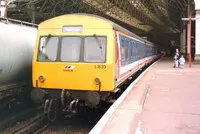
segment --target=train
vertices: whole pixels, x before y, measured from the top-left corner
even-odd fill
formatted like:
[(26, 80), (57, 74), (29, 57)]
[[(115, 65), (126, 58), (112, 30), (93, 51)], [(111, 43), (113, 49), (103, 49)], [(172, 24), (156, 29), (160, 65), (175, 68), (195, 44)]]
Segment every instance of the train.
[(32, 71), (32, 64), (33, 52), (36, 38), (37, 34), (37, 25), (30, 23), (12, 19), (6, 19), (2, 17), (0, 19), (0, 47), (1, 45), (0, 54), (0, 101), (6, 98), (11, 96), (15, 93), (19, 91), (16, 90), (22, 90), (22, 87), (27, 87), (27, 86), (31, 87)]
[(122, 85), (135, 74), (135, 73), (146, 65), (158, 59), (159, 57), (159, 52), (156, 45), (140, 37), (117, 24), (103, 17), (91, 14), (83, 13), (73, 13), (54, 17), (44, 21), (38, 25), (38, 31), (32, 64), (32, 86), (40, 97), (36, 98), (41, 102), (44, 102), (44, 107), (48, 109), (54, 100), (59, 102), (60, 109), (65, 109), (71, 113), (76, 113), (79, 105), (80, 106), (84, 105), (91, 108), (98, 107), (101, 102), (106, 102), (110, 100), (110, 96), (120, 91)]

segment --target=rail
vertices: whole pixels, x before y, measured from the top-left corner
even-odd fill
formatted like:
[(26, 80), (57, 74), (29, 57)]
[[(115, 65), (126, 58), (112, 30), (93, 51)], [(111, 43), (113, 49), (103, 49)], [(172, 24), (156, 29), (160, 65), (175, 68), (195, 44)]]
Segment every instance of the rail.
[(0, 16), (0, 21), (2, 21), (2, 20), (6, 22), (7, 24), (9, 21), (23, 25), (33, 26), (34, 28), (34, 26), (37, 27), (38, 27), (38, 24), (36, 24), (32, 23), (19, 20), (9, 18), (3, 17)]
[(22, 82), (18, 82), (10, 84), (2, 84), (1, 82), (0, 87), (0, 92), (3, 91), (11, 89), (20, 87), (29, 85), (30, 83), (30, 81), (20, 81)]

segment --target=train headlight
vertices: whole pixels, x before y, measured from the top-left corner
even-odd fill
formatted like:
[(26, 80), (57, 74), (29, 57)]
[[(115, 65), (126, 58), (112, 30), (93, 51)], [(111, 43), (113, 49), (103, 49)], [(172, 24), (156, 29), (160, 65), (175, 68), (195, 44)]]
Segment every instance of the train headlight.
[(99, 78), (95, 78), (94, 81), (95, 84), (98, 85), (101, 83), (100, 79)]
[(42, 76), (39, 76), (39, 80), (40, 82), (44, 82), (45, 79), (44, 76), (40, 75)]

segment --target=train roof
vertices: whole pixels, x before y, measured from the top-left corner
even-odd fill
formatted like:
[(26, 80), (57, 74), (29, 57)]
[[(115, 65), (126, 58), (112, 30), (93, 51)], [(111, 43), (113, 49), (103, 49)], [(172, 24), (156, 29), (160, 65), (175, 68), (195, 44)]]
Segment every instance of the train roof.
[[(50, 19), (46, 20), (38, 25), (40, 26), (38, 27), (44, 28), (49, 27), (45, 25), (49, 23), (47, 22), (52, 22), (56, 20), (57, 18), (59, 19), (63, 17), (67, 17), (79, 15), (82, 16), (84, 16), (92, 18), (101, 20), (101, 21), (106, 23), (110, 25), (109, 26), (113, 28), (114, 30), (119, 31), (128, 35), (144, 42), (147, 42), (148, 45), (154, 45), (154, 44), (146, 40), (131, 32), (119, 25), (103, 17), (97, 15), (85, 13), (71, 13), (73, 14), (68, 14), (62, 15), (55, 17), (54, 17)], [(51, 23), (50, 26), (52, 26)]]
[(128, 30), (117, 24), (112, 21), (100, 16), (92, 14), (84, 13), (74, 13), (70, 14), (67, 15), (83, 15), (97, 18), (101, 19), (111, 24), (113, 28), (114, 29), (118, 31), (120, 31), (127, 34), (128, 35), (136, 38), (143, 41), (144, 42), (146, 42), (151, 45), (153, 45), (155, 44), (151, 42), (142, 38), (143, 37), (140, 37), (137, 35), (133, 33)]

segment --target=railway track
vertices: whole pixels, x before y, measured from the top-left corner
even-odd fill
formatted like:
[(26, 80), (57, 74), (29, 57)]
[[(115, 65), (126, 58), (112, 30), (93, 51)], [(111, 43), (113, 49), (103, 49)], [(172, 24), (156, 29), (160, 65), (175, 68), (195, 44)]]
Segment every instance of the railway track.
[(1, 119), (0, 126), (0, 132), (13, 125), (20, 121), (25, 120), (31, 116), (34, 116), (40, 109), (41, 108), (37, 108), (33, 106), (29, 107), (28, 108), (25, 104), (24, 106), (20, 105), (20, 106), (17, 107), (16, 105), (14, 108), (14, 105), (11, 109), (7, 108), (0, 112), (0, 121)]
[(49, 126), (44, 126), (44, 128), (41, 132), (40, 130), (40, 134), (61, 134), (65, 133), (70, 134), (88, 134), (89, 132), (102, 116), (105, 113), (95, 110), (97, 109), (90, 109), (87, 113), (87, 114), (82, 115), (78, 117), (74, 117), (60, 118), (51, 124), (47, 125)]
[(71, 133), (78, 132), (82, 134), (88, 133), (96, 123), (101, 117), (104, 113), (96, 111), (96, 109), (87, 109), (88, 111), (81, 115), (77, 117), (71, 117), (59, 118), (54, 122), (49, 122), (48, 118), (47, 117), (43, 112), (43, 108), (42, 106), (40, 107), (36, 107), (38, 108), (33, 107), (16, 111), (17, 113), (12, 115), (8, 114), (5, 118), (6, 119), (0, 118), (2, 119), (0, 123), (0, 133), (11, 134), (42, 134), (55, 132), (56, 133)]
[(82, 134), (86, 134), (91, 130), (98, 120), (102, 117), (103, 113), (97, 111), (91, 110), (86, 114), (82, 115), (78, 117), (72, 117), (60, 118), (54, 122), (49, 122), (46, 115), (42, 113), (38, 113), (37, 115), (22, 121), (11, 127), (6, 128), (5, 130), (0, 132), (12, 134), (54, 134), (52, 133), (61, 134), (65, 133), (72, 134), (77, 133)]
[(21, 127), (21, 129), (27, 125), (31, 124), (30, 123), (35, 121), (42, 111), (42, 107), (37, 107), (33, 106), (29, 107), (21, 106), (22, 107), (18, 107), (18, 109), (14, 108), (13, 109), (2, 112), (1, 111), (0, 120), (1, 120), (0, 125), (0, 133), (7, 133), (11, 134), (12, 133), (16, 133)]
[(12, 129), (11, 133), (16, 134), (29, 134), (35, 132), (43, 126), (47, 124), (48, 124), (48, 123), (47, 119), (46, 119), (44, 114), (38, 114), (38, 115), (32, 118), (31, 118), (27, 121), (26, 121), (19, 125), (16, 125), (14, 129)]
[[(37, 131), (43, 127), (43, 126), (48, 125), (48, 121), (46, 117), (43, 113), (38, 113), (37, 115), (30, 117), (25, 120), (21, 120), (20, 123), (18, 119), (18, 122), (16, 124), (9, 127), (8, 127), (2, 131), (0, 131), (4, 133), (15, 134), (28, 134), (37, 132)], [(15, 120), (17, 120), (16, 117)]]

